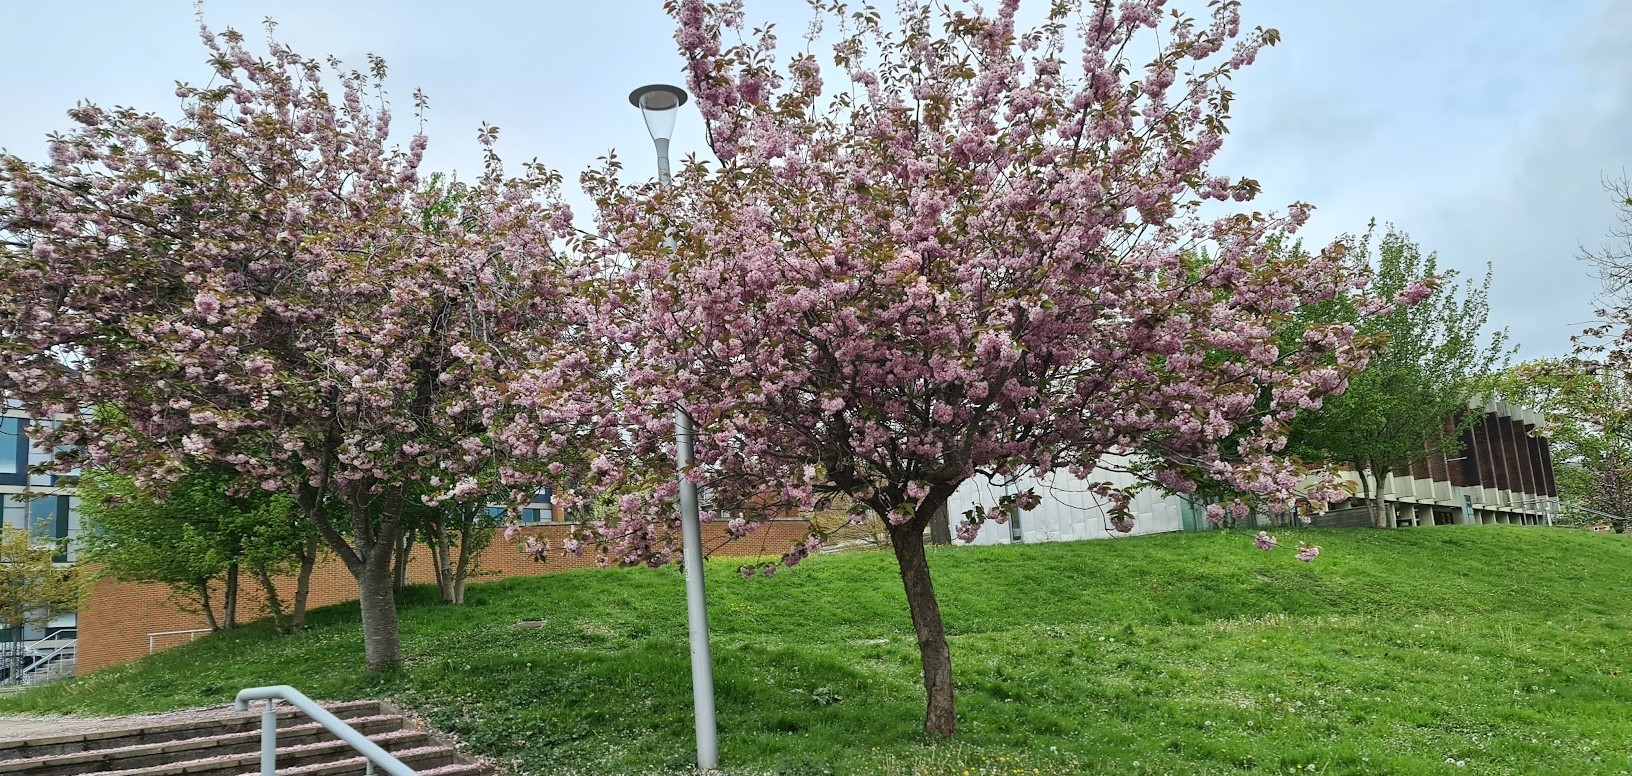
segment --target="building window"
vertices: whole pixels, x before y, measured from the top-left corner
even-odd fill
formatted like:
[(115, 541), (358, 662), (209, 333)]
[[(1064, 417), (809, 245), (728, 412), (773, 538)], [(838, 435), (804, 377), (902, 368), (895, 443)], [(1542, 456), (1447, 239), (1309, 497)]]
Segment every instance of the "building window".
[(30, 536), (36, 539), (48, 539), (65, 538), (57, 536), (58, 512), (57, 497), (43, 496), (30, 499), (27, 503), (29, 516), (28, 525)]
[(0, 496), (0, 521), (5, 527), (20, 530), (26, 530), (28, 525), (29, 504), (16, 495), (5, 494)]
[[(0, 495), (0, 514), (6, 527), (18, 530), (26, 530), (31, 538), (37, 540), (62, 540), (68, 538), (69, 528), (70, 496), (47, 495), (28, 498), (18, 494)], [(69, 557), (64, 551), (53, 558), (58, 562), (69, 562)]]
[(23, 485), (27, 484), (27, 469), (30, 449), (25, 430), (27, 423), (26, 419), (15, 417), (0, 417), (0, 484)]
[(552, 489), (546, 487), (537, 492), (527, 508), (523, 509), (524, 522), (533, 523), (544, 523), (553, 522), (554, 514)]

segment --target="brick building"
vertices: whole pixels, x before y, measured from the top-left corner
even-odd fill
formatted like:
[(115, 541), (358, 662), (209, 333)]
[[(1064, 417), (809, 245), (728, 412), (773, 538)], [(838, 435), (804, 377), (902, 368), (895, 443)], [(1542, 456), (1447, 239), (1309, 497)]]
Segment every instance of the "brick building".
[[(126, 582), (105, 578), (95, 583), (79, 617), (78, 670), (82, 674), (132, 661), (152, 652), (181, 645), (208, 632), (203, 616), (179, 608), (164, 584)], [(802, 519), (771, 521), (754, 534), (737, 540), (725, 540), (722, 523), (704, 524), (703, 541), (714, 555), (779, 555), (807, 534), (808, 522)], [(540, 564), (521, 554), (514, 543), (497, 540), (483, 552), (476, 581), (545, 574), (594, 565), (593, 557), (555, 556)], [(309, 605), (310, 609), (357, 599), (356, 582), (341, 562), (326, 553), (313, 572)], [(416, 545), (410, 559), (409, 578), (412, 583), (433, 583), (435, 570), (423, 545)], [(246, 582), (240, 592), (239, 621), (256, 620), (263, 605), (260, 589)], [(572, 525), (554, 522), (527, 526), (522, 533), (547, 538), (557, 547)], [(294, 585), (292, 578), (277, 580), (281, 597), (287, 598)]]

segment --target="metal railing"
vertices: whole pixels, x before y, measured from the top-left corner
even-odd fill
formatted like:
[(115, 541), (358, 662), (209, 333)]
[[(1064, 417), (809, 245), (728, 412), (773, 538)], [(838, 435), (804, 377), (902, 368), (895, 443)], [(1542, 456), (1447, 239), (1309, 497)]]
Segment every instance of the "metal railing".
[[(25, 646), (29, 649), (38, 649), (40, 645), (48, 641), (71, 640), (77, 640), (77, 626), (71, 626), (58, 628), (50, 631), (43, 637), (30, 644)], [(66, 637), (62, 634), (74, 634)]]
[(211, 629), (206, 628), (204, 629), (198, 629), (152, 632), (147, 634), (149, 641), (149, 654), (153, 654), (156, 650), (156, 638), (163, 636), (187, 635), (189, 643), (196, 640), (197, 635), (211, 633)]
[(27, 684), (49, 681), (72, 676), (77, 664), (77, 638), (66, 640), (22, 670), (16, 681)]
[(376, 762), (389, 776), (418, 776), (417, 772), (295, 688), (283, 685), (243, 689), (236, 695), (235, 706), (238, 711), (247, 711), (251, 700), (265, 700), (265, 707), (262, 719), (261, 776), (275, 776), (277, 721), (275, 702), (280, 698), (290, 703), (319, 725), (351, 747), (365, 758), (365, 774), (372, 776)]
[(1564, 503), (1560, 511), (1573, 511), (1580, 512), (1588, 516), (1606, 520), (1615, 525), (1632, 525), (1632, 517), (1624, 515), (1618, 515), (1576, 504)]

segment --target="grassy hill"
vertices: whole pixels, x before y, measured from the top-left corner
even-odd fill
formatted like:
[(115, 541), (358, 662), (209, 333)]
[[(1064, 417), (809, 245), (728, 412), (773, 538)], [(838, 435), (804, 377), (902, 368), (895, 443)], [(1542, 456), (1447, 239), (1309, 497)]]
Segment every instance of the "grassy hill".
[[(710, 600), (723, 762), (732, 774), (1289, 774), (1632, 774), (1632, 539), (1547, 528), (1498, 527), (1283, 532), (1326, 547), (1316, 564), (1300, 564), (1287, 552), (1259, 553), (1243, 533), (1174, 534), (1099, 542), (939, 550), (930, 557), (952, 642), (961, 726), (956, 744), (927, 746), (918, 732), (922, 713), (916, 650), (892, 558), (879, 552), (820, 557), (770, 579), (741, 580), (729, 562), (711, 565)], [(339, 605), (313, 613), (310, 633), (283, 639), (255, 626), (167, 651), (131, 665), (1, 700), (0, 711), (132, 712), (226, 703), (240, 687), (287, 682), (320, 699), (388, 697), (414, 709), (483, 752), (535, 775), (683, 772), (693, 746), (682, 576), (675, 569), (572, 572), (472, 586), (465, 607), (436, 606), (430, 590), (410, 590), (402, 600), (404, 670), (383, 678), (363, 674), (357, 607)], [(517, 629), (517, 620), (546, 620), (543, 628)]]

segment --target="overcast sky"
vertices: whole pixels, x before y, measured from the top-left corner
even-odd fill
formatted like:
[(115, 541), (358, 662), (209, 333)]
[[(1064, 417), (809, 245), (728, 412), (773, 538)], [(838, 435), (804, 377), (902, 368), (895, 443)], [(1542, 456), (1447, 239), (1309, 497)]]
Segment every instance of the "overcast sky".
[[(1362, 229), (1372, 217), (1407, 231), (1446, 265), (1480, 276), (1486, 262), (1494, 264), (1493, 319), (1522, 345), (1521, 358), (1561, 355), (1590, 313), (1596, 285), (1575, 256), (1578, 243), (1597, 244), (1614, 222), (1614, 210), (1598, 182), (1632, 164), (1632, 0), (1321, 0), (1243, 0), (1247, 22), (1279, 28), (1284, 40), (1235, 80), (1235, 120), (1217, 171), (1254, 177), (1265, 185), (1259, 208), (1306, 200), (1319, 208), (1306, 236), (1315, 243)], [(658, 0), (440, 2), (429, 0), (207, 0), (206, 19), (214, 26), (237, 26), (259, 44), (261, 18), (275, 16), (281, 39), (307, 55), (333, 54), (359, 66), (369, 51), (386, 57), (399, 122), (408, 122), (411, 90), (422, 87), (430, 97), (428, 168), (473, 171), (479, 166), (474, 133), (483, 121), (501, 126), (500, 154), (515, 162), (537, 156), (570, 178), (616, 147), (634, 174), (653, 175), (649, 141), (626, 93), (644, 82), (683, 82), (670, 24)], [(80, 99), (176, 114), (175, 80), (208, 81), (188, 0), (0, 0), (0, 29), (6, 29), (7, 66), (0, 78), (0, 148), (42, 159), (45, 133), (70, 126), (63, 112)], [(803, 0), (746, 0), (749, 17), (781, 20), (784, 42), (795, 43), (808, 15)], [(700, 120), (686, 113), (673, 141), (680, 155), (701, 145)], [(1175, 7), (1198, 9), (1205, 3), (1175, 0)]]

